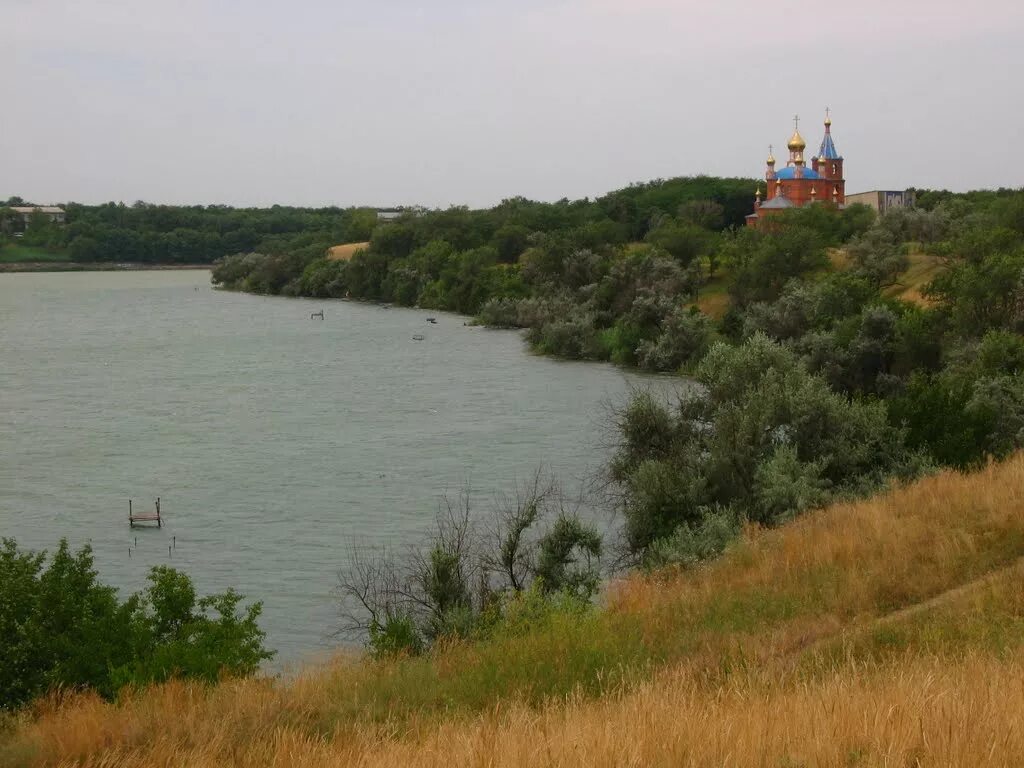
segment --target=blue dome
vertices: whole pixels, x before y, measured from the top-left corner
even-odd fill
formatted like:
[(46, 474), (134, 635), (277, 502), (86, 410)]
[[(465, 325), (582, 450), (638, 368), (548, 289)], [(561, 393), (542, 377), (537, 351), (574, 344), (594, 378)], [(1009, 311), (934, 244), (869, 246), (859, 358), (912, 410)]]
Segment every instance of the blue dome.
[[(794, 166), (787, 166), (776, 172), (776, 177), (780, 179), (792, 179), (797, 178), (796, 175), (797, 168)], [(822, 177), (815, 171), (812, 168), (804, 166), (803, 169), (803, 173), (802, 178), (807, 179), (821, 179)]]

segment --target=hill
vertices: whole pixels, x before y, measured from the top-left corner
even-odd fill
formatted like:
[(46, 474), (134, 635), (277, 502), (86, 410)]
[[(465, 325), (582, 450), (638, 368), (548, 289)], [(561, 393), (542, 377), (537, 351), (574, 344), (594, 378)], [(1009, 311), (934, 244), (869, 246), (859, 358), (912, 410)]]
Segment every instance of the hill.
[(290, 680), (226, 681), (213, 688), (176, 682), (125, 696), (115, 705), (87, 696), (52, 699), (20, 717), (0, 739), (0, 765), (344, 765), (798, 765), (1013, 764), (1024, 751), (1018, 713), (1024, 710), (1024, 595), (1019, 587), (1024, 568), (1024, 454), (969, 475), (944, 471), (867, 500), (835, 504), (771, 531), (752, 528), (718, 560), (703, 568), (632, 576), (612, 586), (600, 611), (525, 611), (501, 633), (479, 643), (450, 643), (421, 658), (374, 662), (343, 658)]

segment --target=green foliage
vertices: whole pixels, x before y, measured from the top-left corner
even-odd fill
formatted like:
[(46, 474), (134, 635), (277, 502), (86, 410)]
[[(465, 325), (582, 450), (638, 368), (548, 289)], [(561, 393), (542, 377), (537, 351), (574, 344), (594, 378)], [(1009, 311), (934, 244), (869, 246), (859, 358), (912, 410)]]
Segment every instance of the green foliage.
[(409, 655), (414, 656), (422, 653), (425, 647), (423, 639), (412, 617), (406, 614), (400, 614), (386, 617), (381, 624), (375, 620), (371, 622), (368, 632), (367, 647), (373, 657), (377, 659), (384, 659), (402, 655)]
[(638, 361), (640, 366), (648, 370), (661, 371), (671, 371), (678, 370), (685, 365), (702, 358), (711, 345), (714, 335), (714, 328), (711, 320), (695, 308), (688, 310), (676, 308), (668, 313), (661, 321), (660, 334), (653, 340), (643, 340), (638, 345)]
[(857, 274), (877, 286), (891, 285), (899, 275), (909, 267), (909, 258), (901, 245), (897, 234), (883, 226), (875, 226), (853, 239), (847, 246), (847, 252), (856, 265)]
[(716, 507), (702, 509), (694, 525), (680, 525), (670, 535), (653, 541), (644, 554), (644, 566), (656, 569), (672, 565), (691, 568), (721, 555), (738, 536), (741, 530), (741, 518), (733, 509)]
[[(596, 560), (601, 557), (602, 547), (601, 537), (594, 527), (583, 523), (578, 518), (564, 514), (559, 515), (550, 530), (540, 539), (535, 572), (544, 593), (567, 592), (588, 601), (597, 589), (600, 574), (596, 566)], [(582, 565), (574, 566), (582, 560)]]
[[(382, 552), (373, 556), (356, 550), (349, 567), (338, 576), (344, 630), (365, 635), (369, 651), (378, 657), (400, 654), (418, 655), (443, 638), (481, 638), (508, 629), (508, 622), (522, 624), (525, 615), (539, 609), (537, 601), (551, 601), (551, 605), (564, 605), (566, 600), (587, 605), (596, 590), (600, 579), (599, 562), (603, 546), (599, 533), (569, 510), (553, 485), (544, 485), (538, 473), (531, 484), (518, 487), (514, 497), (500, 500), (488, 519), (477, 519), (472, 515), (468, 491), (456, 503), (448, 500), (441, 506), (437, 528), (426, 548), (397, 563)], [(541, 522), (552, 515), (555, 521), (539, 530)]]
[(54, 688), (90, 688), (110, 698), (124, 685), (137, 685), (178, 676), (214, 681), (223, 674), (248, 675), (273, 654), (262, 648), (263, 634), (257, 624), (261, 604), (252, 604), (239, 616), (240, 596), (231, 591), (198, 600), (188, 576), (169, 568), (153, 568), (147, 593), (119, 601), (114, 589), (98, 582), (89, 546), (74, 554), (63, 539), (47, 565), (45, 553), (20, 552), (12, 539), (4, 539), (0, 551), (0, 660), (0, 707), (15, 707)]
[(1000, 253), (984, 257), (980, 261), (966, 260), (955, 264), (936, 278), (928, 288), (928, 294), (942, 304), (958, 330), (967, 335), (982, 335), (987, 329), (996, 328), (1019, 331), (1024, 330), (1024, 248), (1012, 253)]
[(733, 299), (741, 308), (755, 301), (775, 300), (779, 295), (788, 281), (826, 266), (825, 239), (814, 229), (793, 223), (768, 233), (747, 228), (739, 231), (724, 241), (721, 248), (721, 262), (733, 270), (733, 280), (728, 289)]
[(640, 395), (620, 416), (621, 444), (612, 465), (612, 475), (626, 490), (626, 539), (632, 551), (642, 555), (655, 541), (672, 535), (681, 526), (698, 529), (708, 509), (727, 506), (751, 520), (771, 526), (838, 495), (874, 490), (891, 475), (906, 476), (920, 470), (920, 462), (903, 447), (903, 434), (889, 425), (883, 405), (850, 401), (831, 391), (823, 379), (809, 373), (794, 352), (758, 334), (737, 348), (716, 344), (698, 367), (696, 377), (702, 388), (685, 392), (674, 413), (654, 403), (649, 396)]
[(666, 220), (647, 234), (645, 241), (658, 247), (670, 255), (682, 266), (687, 266), (700, 257), (707, 255), (714, 246), (714, 238), (711, 231), (696, 224), (683, 222), (676, 220)]

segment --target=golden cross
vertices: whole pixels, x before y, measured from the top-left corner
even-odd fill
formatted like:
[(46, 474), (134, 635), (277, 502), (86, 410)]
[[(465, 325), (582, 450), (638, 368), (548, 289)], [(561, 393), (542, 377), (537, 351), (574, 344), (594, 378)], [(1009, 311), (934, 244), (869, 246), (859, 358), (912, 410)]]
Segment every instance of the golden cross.
[(826, 113), (826, 119), (829, 119), (830, 115), (830, 110), (827, 106), (825, 109)]
[(799, 132), (798, 131), (798, 127), (799, 119), (800, 119), (798, 115), (794, 115), (794, 121), (795, 131)]

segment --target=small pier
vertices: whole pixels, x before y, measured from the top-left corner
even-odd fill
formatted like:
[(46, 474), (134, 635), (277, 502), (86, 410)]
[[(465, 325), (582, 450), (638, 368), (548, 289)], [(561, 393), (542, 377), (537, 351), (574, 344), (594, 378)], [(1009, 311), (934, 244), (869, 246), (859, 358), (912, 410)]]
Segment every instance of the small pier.
[(136, 523), (151, 523), (155, 522), (158, 528), (162, 527), (162, 522), (160, 504), (160, 498), (155, 499), (155, 511), (152, 513), (145, 513), (137, 514), (133, 513), (132, 499), (129, 499), (129, 517), (130, 527), (134, 527)]

